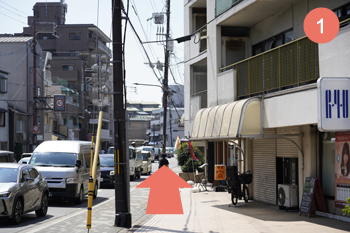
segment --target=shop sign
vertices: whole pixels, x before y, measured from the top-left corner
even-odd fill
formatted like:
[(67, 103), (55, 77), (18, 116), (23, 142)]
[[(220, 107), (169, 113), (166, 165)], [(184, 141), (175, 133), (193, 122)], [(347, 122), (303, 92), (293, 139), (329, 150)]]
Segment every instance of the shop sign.
[(350, 160), (349, 156), (350, 134), (349, 132), (340, 132), (335, 135), (336, 139), (335, 146), (335, 206), (343, 209), (346, 204), (346, 199), (350, 197)]
[(215, 180), (226, 180), (226, 166), (224, 165), (215, 165)]
[(346, 77), (321, 77), (317, 82), (318, 104), (318, 129), (323, 132), (332, 131), (330, 132), (339, 131), (350, 131), (349, 105), (350, 78)]

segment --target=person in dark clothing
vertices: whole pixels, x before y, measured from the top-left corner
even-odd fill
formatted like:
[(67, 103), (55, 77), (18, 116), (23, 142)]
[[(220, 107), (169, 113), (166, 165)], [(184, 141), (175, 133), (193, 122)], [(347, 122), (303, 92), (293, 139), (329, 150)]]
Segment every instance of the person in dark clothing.
[(169, 163), (167, 159), (166, 158), (167, 155), (164, 153), (165, 154), (161, 154), (162, 158), (159, 162), (159, 168), (160, 168), (164, 165), (168, 167), (169, 167)]

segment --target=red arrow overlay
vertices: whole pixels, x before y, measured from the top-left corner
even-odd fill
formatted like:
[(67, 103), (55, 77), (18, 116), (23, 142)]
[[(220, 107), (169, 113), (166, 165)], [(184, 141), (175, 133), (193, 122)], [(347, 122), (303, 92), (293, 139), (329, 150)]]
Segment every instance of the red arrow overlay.
[(163, 166), (148, 178), (138, 185), (136, 188), (150, 188), (150, 191), (146, 213), (147, 214), (183, 214), (183, 210), (180, 195), (179, 188), (191, 188), (193, 187), (181, 178), (175, 173), (166, 166)]

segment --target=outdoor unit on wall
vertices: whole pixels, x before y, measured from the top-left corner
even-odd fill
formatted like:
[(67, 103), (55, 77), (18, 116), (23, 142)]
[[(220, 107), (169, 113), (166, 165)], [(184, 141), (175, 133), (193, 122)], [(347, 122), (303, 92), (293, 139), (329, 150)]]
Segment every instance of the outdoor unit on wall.
[(279, 206), (290, 207), (298, 207), (298, 186), (296, 185), (278, 184), (278, 200)]

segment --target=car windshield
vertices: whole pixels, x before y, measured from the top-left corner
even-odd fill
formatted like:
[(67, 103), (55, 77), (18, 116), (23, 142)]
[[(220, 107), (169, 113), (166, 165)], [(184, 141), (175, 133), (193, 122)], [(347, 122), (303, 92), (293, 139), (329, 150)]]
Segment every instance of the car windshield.
[(114, 167), (114, 158), (112, 157), (101, 157), (100, 155), (100, 161), (101, 167)]
[(109, 149), (108, 147), (107, 154), (114, 154), (114, 147), (110, 147)]
[(1, 168), (0, 166), (0, 183), (15, 183), (17, 182), (18, 170), (17, 168)]
[(143, 154), (145, 155), (142, 155), (143, 159), (143, 161), (148, 161), (148, 157), (147, 154)]
[(151, 148), (143, 148), (143, 151), (151, 151)]
[(77, 154), (75, 153), (55, 152), (35, 152), (37, 153), (33, 153), (32, 157), (29, 163), (32, 165), (39, 166), (45, 166), (64, 167), (74, 167), (77, 159)]

